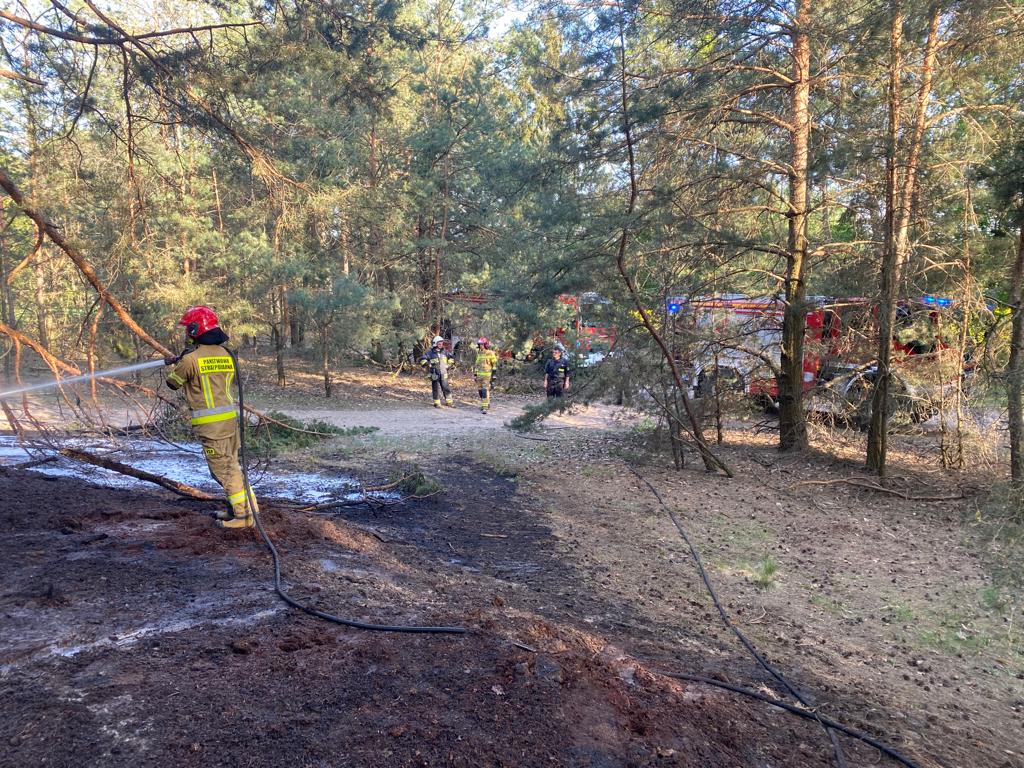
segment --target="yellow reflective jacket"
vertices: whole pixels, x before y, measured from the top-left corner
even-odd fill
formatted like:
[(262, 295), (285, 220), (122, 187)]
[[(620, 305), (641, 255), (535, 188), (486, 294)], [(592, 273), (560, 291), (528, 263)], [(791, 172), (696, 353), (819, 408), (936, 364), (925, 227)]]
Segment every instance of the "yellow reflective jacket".
[(183, 356), (174, 369), (167, 377), (167, 385), (174, 390), (183, 389), (192, 414), (191, 423), (204, 437), (226, 437), (236, 430), (237, 407), (231, 389), (235, 373), (234, 362), (228, 351), (219, 345), (199, 345)]
[(474, 365), (474, 375), (479, 376), (491, 376), (494, 372), (498, 364), (498, 355), (494, 351), (487, 349), (479, 349), (476, 355)]

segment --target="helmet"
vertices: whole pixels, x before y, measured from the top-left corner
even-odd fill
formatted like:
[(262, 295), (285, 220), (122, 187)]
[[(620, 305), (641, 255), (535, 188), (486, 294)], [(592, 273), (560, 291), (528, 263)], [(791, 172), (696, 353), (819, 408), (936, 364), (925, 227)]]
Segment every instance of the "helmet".
[(216, 313), (209, 307), (200, 305), (187, 309), (179, 321), (179, 325), (185, 326), (188, 338), (194, 339), (219, 326), (219, 322)]
[(485, 348), (489, 346), (489, 340), (485, 337), (480, 337), (477, 342), (478, 346)]
[(432, 341), (432, 345), (436, 346), (439, 344), (443, 343), (444, 341), (443, 337), (439, 336), (435, 336)]

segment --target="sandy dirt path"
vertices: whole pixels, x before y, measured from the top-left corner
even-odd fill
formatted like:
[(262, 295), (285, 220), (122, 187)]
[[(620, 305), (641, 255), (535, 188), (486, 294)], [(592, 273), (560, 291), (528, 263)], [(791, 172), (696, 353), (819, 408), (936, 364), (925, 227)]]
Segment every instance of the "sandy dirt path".
[[(291, 417), (303, 420), (321, 420), (339, 427), (369, 426), (379, 428), (381, 436), (392, 437), (417, 436), (441, 432), (448, 435), (500, 431), (508, 431), (508, 423), (523, 412), (523, 406), (536, 400), (518, 399), (514, 402), (496, 403), (488, 414), (482, 414), (477, 406), (463, 400), (457, 401), (455, 407), (435, 409), (429, 405), (367, 405), (349, 409), (286, 407), (278, 409)], [(539, 431), (572, 430), (604, 432), (627, 429), (639, 419), (637, 415), (623, 408), (599, 404), (586, 407), (579, 407), (568, 413), (554, 415), (545, 420)]]

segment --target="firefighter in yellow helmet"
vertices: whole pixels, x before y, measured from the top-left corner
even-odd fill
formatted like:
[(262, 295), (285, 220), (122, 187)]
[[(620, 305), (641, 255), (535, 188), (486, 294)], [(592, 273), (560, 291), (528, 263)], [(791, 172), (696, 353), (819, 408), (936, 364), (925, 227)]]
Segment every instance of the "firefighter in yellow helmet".
[(487, 414), (490, 406), (490, 394), (498, 363), (498, 355), (490, 349), (489, 340), (485, 337), (480, 337), (477, 343), (477, 352), (474, 364), (474, 375), (478, 388), (478, 393), (481, 400), (481, 413)]
[(186, 310), (178, 324), (185, 327), (189, 347), (182, 355), (165, 361), (174, 368), (165, 381), (172, 390), (182, 389), (192, 413), (192, 427), (201, 444), (212, 476), (224, 488), (229, 508), (217, 513), (218, 525), (231, 529), (252, 527), (254, 523), (253, 512), (258, 511), (255, 495), (247, 485), (239, 463), (240, 442), (238, 424), (238, 409), (231, 390), (236, 371), (233, 358), (223, 345), (229, 338), (220, 327), (216, 314), (209, 307), (198, 306)]

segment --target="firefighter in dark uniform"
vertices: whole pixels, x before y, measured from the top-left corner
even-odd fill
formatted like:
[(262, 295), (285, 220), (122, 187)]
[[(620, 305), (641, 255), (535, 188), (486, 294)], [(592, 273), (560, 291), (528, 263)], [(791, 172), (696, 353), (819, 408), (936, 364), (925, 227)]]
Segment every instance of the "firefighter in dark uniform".
[(441, 336), (434, 336), (432, 346), (420, 359), (420, 364), (427, 370), (431, 383), (433, 402), (434, 408), (440, 408), (442, 403), (441, 397), (444, 396), (444, 405), (451, 407), (454, 406), (449, 380), (449, 370), (454, 364), (454, 357), (445, 349), (444, 340)]
[(571, 388), (571, 370), (568, 362), (563, 359), (563, 352), (558, 346), (552, 350), (552, 358), (547, 361), (545, 368), (544, 384), (548, 398), (559, 398)]

